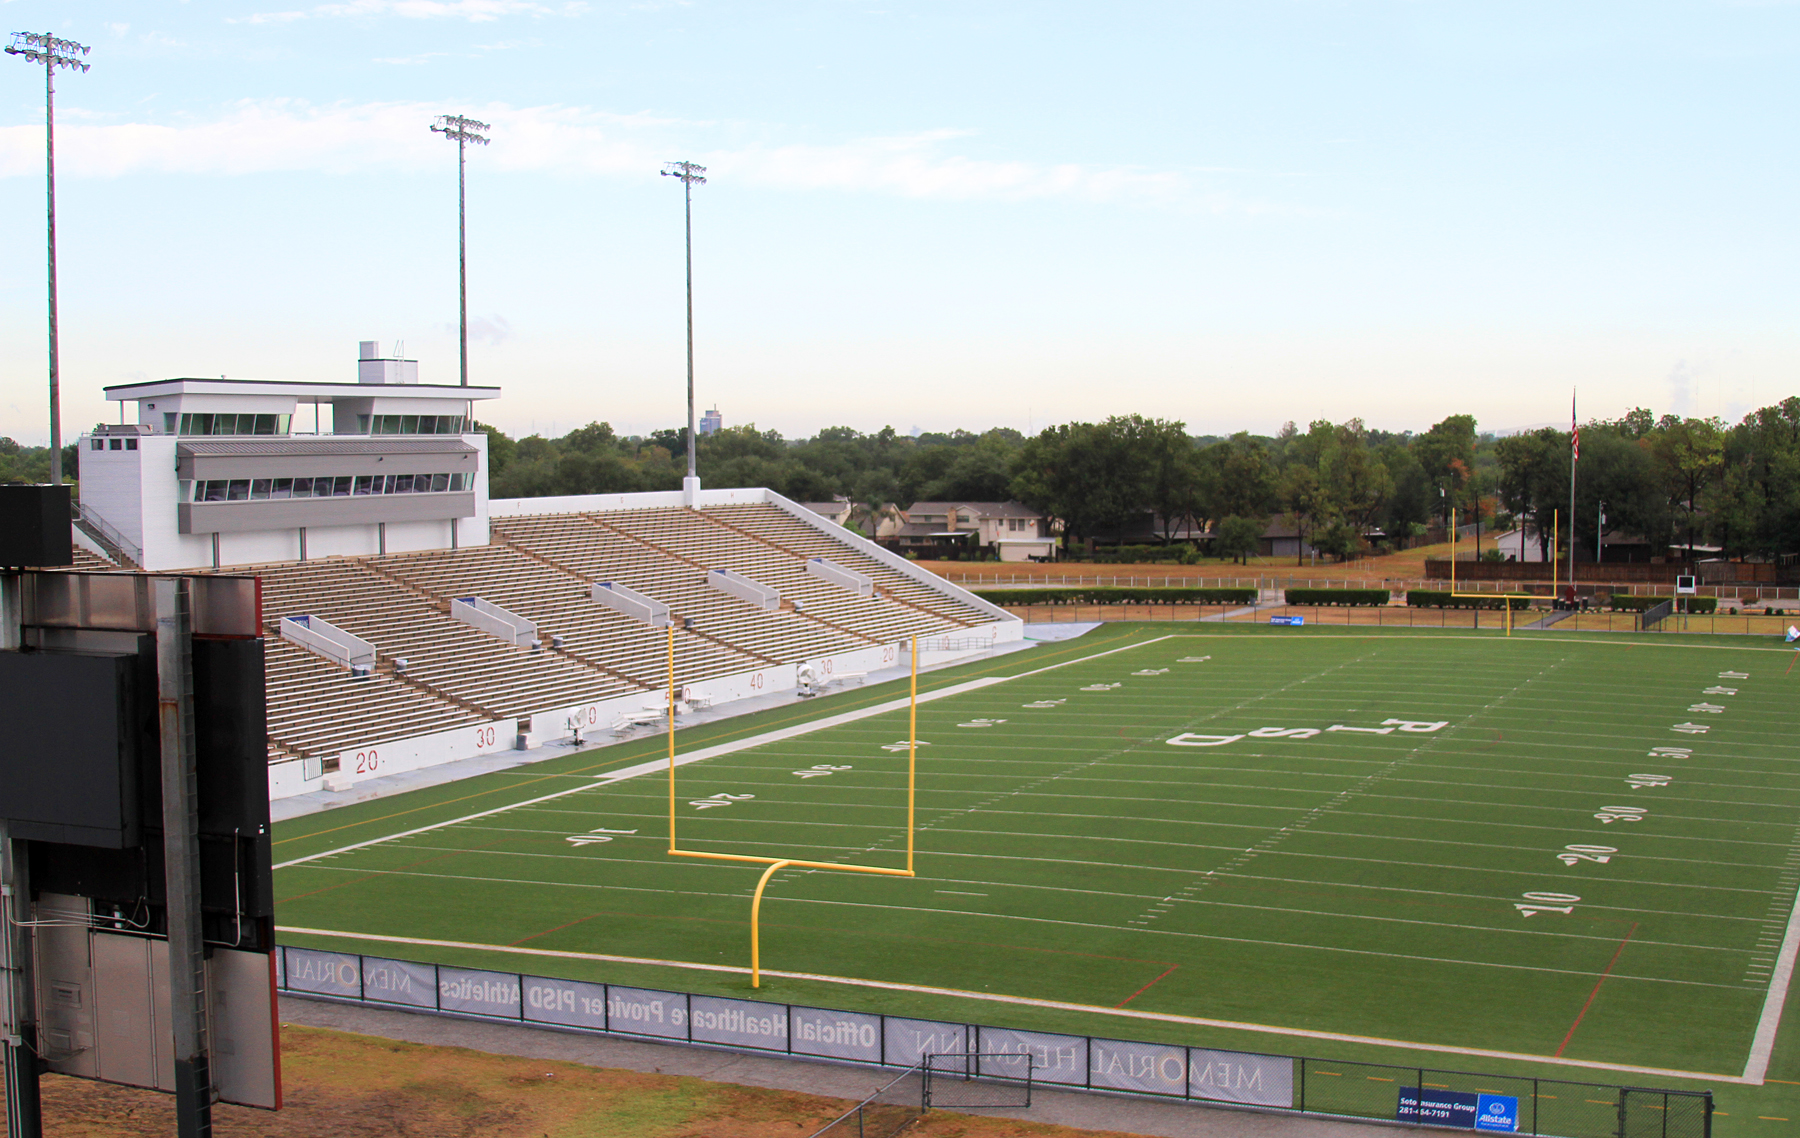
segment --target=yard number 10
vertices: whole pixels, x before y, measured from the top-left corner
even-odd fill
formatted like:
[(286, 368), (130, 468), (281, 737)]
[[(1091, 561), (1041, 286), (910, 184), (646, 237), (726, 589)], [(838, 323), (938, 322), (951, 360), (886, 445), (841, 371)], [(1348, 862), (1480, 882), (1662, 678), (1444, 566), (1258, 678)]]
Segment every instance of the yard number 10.
[(1561, 913), (1566, 915), (1572, 913), (1573, 905), (1581, 900), (1579, 896), (1565, 893), (1547, 892), (1529, 892), (1522, 895), (1527, 900), (1523, 903), (1515, 903), (1515, 908), (1526, 918), (1545, 912)]

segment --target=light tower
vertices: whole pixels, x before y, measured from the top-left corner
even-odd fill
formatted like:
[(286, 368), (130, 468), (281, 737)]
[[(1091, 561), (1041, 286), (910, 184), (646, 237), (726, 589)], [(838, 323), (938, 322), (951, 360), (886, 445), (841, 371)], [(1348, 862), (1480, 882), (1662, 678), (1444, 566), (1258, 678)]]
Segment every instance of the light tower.
[(459, 204), (458, 219), (459, 243), (460, 383), (468, 387), (468, 338), (466, 272), (466, 233), (465, 150), (467, 144), (488, 145), (490, 140), (481, 132), (492, 130), (491, 125), (460, 115), (442, 115), (429, 129), (457, 142), (458, 148), (458, 182)]
[(46, 33), (18, 32), (4, 50), (8, 54), (22, 57), (45, 67), (46, 105), (47, 243), (48, 247), (48, 354), (50, 429), (50, 480), (53, 485), (62, 484), (59, 378), (59, 342), (57, 300), (54, 155), (54, 72), (58, 66), (87, 72), (91, 66), (75, 57), (89, 53), (90, 47)]
[(684, 207), (686, 242), (687, 357), (687, 474), (683, 485), (689, 498), (688, 505), (693, 505), (692, 496), (698, 489), (696, 458), (697, 446), (697, 426), (694, 381), (692, 258), (691, 189), (696, 184), (706, 184), (706, 167), (687, 161), (666, 163), (661, 175), (677, 177), (684, 184)]

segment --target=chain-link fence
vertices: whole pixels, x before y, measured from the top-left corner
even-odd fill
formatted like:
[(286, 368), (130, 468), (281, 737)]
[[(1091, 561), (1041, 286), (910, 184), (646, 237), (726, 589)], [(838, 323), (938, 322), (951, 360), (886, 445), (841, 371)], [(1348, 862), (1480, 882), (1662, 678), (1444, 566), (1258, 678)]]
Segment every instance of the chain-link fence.
[(1027, 1108), (1031, 1105), (1034, 1063), (1029, 1053), (1008, 1052), (1004, 1053), (967, 1053), (925, 1056), (921, 1066), (923, 1077), (923, 1104), (926, 1109), (966, 1109)]
[(1711, 1093), (1634, 1088), (1570, 1081), (1494, 1075), (1300, 1058), (1296, 1108), (1303, 1112), (1565, 1138), (1710, 1138), (1712, 1109)]
[(891, 1138), (923, 1115), (926, 1108), (927, 1094), (922, 1066), (907, 1070), (844, 1114), (813, 1134), (810, 1138)]

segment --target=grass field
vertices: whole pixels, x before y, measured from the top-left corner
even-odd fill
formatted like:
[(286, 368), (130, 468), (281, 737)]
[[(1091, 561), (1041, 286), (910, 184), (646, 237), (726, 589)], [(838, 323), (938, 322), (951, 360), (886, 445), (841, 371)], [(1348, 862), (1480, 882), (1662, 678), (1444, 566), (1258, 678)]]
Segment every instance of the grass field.
[[(1570, 634), (1162, 626), (1127, 626), (929, 677), (921, 709), (916, 879), (790, 871), (773, 882), (763, 908), (763, 967), (777, 971), (762, 996), (1140, 1038), (1635, 1082), (1777, 1083), (1721, 1096), (1721, 1132), (1776, 1133), (1792, 1114), (1780, 1075), (1800, 1075), (1793, 1048), (1774, 1034), (1800, 866), (1800, 747), (1793, 738), (1794, 654), (1766, 642)], [(744, 977), (678, 966), (747, 964), (748, 898), (761, 868), (668, 857), (666, 781), (656, 773), (610, 782), (595, 777), (657, 756), (650, 740), (284, 824), (276, 830), (281, 925), (401, 940), (365, 943), (365, 951), (745, 995)], [(679, 734), (681, 752), (720, 751), (679, 768), (678, 823), (683, 848), (903, 866), (906, 712), (891, 685)], [(415, 945), (411, 939), (671, 962), (663, 969)], [(984, 994), (985, 1002), (881, 987), (890, 983)], [(287, 932), (286, 942), (341, 948), (354, 940)], [(810, 723), (815, 728), (768, 741), (759, 735)], [(1081, 1006), (1047, 1010), (1010, 999)]]

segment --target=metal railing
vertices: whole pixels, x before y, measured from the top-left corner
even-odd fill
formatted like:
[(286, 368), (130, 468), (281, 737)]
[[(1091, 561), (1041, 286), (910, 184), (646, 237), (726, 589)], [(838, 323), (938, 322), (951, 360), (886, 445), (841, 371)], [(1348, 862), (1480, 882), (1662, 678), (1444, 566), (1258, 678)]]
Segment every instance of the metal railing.
[(127, 568), (141, 568), (143, 564), (143, 554), (141, 548), (127, 539), (118, 530), (91, 509), (78, 502), (71, 502), (71, 515), (73, 522), (99, 544), (112, 547), (109, 552), (128, 561)]
[[(282, 946), (277, 951), (277, 986), (284, 994), (516, 1023), (549, 1029), (707, 1045), (735, 1050), (903, 1068), (921, 1080), (929, 1056), (952, 1056), (957, 1077), (995, 1083), (1019, 1079), (1022, 1063), (1033, 1086), (1392, 1122), (1470, 1127), (1478, 1116), (1513, 1123), (1481, 1127), (1563, 1138), (1711, 1138), (1712, 1091), (1684, 1091), (1234, 1051), (977, 1025), (586, 982)], [(877, 1093), (826, 1129), (833, 1138), (885, 1138), (886, 1112), (875, 1118)], [(922, 1083), (915, 1097), (921, 1111), (926, 1101)]]

